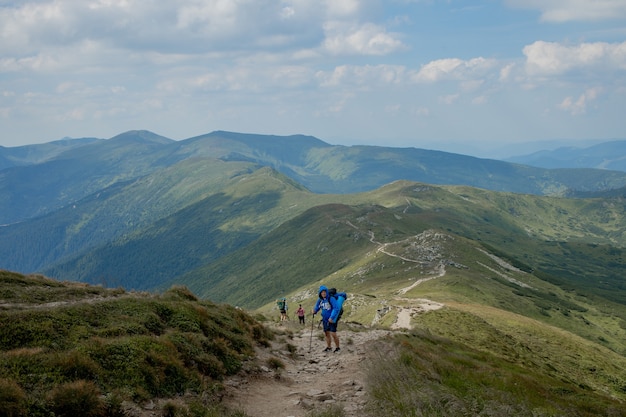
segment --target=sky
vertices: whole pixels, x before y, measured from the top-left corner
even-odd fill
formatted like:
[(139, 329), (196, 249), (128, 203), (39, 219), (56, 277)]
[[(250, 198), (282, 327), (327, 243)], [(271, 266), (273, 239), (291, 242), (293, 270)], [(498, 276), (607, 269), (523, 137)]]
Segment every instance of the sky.
[(16, 146), (73, 137), (109, 138), (126, 131), (144, 129), (179, 141), (217, 130), (274, 135), (306, 134), (336, 145), (372, 145), (437, 149), (475, 154), (527, 142), (569, 141), (626, 139), (626, 0), (136, 0), (0, 0), (0, 146)]

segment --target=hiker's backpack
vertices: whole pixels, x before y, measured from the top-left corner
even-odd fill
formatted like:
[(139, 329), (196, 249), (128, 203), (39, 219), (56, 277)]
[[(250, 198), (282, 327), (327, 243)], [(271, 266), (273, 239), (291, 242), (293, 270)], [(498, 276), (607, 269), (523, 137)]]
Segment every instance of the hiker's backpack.
[[(338, 300), (339, 297), (343, 298), (343, 301), (347, 300), (347, 293), (343, 292), (337, 292), (336, 288), (330, 288), (328, 292), (329, 296), (330, 297), (335, 298), (333, 299)], [(342, 301), (342, 306), (337, 317), (337, 322), (342, 317), (343, 313), (343, 303)]]

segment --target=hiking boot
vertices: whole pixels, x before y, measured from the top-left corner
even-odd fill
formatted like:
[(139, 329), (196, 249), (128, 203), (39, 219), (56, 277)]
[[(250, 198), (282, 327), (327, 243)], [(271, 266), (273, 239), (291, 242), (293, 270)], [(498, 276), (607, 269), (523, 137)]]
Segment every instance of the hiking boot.
[(331, 352), (332, 350), (332, 348), (330, 347), (328, 347), (324, 349), (323, 352)]
[(340, 352), (340, 347), (337, 347), (334, 351), (334, 353), (336, 353)]

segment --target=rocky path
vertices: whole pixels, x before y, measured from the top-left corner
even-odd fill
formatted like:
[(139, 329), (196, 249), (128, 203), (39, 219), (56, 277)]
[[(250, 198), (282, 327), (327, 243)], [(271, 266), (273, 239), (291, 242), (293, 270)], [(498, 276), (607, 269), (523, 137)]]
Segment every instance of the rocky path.
[[(306, 326), (293, 329), (293, 336), (287, 334), (278, 337), (271, 348), (259, 350), (260, 371), (253, 375), (234, 377), (227, 381), (228, 393), (224, 400), (230, 407), (244, 411), (251, 417), (305, 417), (311, 410), (322, 409), (332, 404), (343, 408), (347, 417), (362, 416), (365, 403), (366, 362), (375, 340), (383, 338), (393, 332), (384, 330), (366, 330), (360, 331), (350, 330), (340, 324), (338, 333), (341, 341), (341, 351), (337, 353), (324, 353), (325, 342), (318, 337), (323, 332), (315, 326), (311, 337), (310, 321)], [(269, 358), (278, 359), (285, 365), (284, 369), (273, 370), (269, 364)], [(285, 327), (291, 329), (295, 327), (293, 323), (287, 323)], [(288, 343), (293, 347), (289, 350)]]

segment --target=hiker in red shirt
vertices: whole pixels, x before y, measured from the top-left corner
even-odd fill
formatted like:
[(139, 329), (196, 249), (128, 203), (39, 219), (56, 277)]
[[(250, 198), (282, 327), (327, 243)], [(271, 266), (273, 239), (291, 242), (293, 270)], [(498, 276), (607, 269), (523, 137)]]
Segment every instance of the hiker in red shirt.
[(297, 314), (299, 319), (299, 323), (301, 324), (305, 324), (305, 311), (300, 303), (299, 308), (297, 311)]

